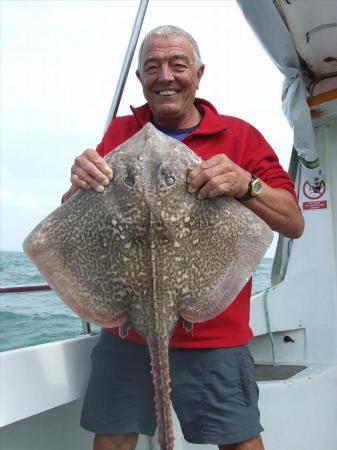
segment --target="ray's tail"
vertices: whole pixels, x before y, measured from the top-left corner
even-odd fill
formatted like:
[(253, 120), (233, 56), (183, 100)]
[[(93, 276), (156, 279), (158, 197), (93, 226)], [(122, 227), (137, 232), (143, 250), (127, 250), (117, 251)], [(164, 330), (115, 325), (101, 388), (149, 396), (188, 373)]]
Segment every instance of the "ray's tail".
[(153, 380), (155, 388), (155, 402), (157, 425), (157, 431), (159, 444), (161, 450), (174, 450), (174, 437), (172, 415), (171, 409), (169, 369), (168, 348), (168, 340), (158, 337), (154, 340), (150, 340), (148, 342), (151, 360), (152, 371)]

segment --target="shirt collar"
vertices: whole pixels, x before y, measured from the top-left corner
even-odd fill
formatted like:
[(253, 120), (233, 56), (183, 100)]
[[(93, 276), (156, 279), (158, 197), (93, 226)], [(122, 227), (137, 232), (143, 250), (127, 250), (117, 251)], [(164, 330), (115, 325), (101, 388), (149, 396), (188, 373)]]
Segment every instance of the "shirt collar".
[[(226, 128), (221, 121), (221, 117), (214, 106), (209, 102), (203, 99), (199, 98), (195, 98), (194, 105), (203, 111), (203, 117), (198, 128), (189, 135), (189, 137), (193, 135), (210, 135), (219, 133), (227, 129)], [(148, 122), (152, 122), (152, 113), (150, 109), (148, 103), (136, 108), (130, 105), (130, 107), (138, 124), (141, 128)]]

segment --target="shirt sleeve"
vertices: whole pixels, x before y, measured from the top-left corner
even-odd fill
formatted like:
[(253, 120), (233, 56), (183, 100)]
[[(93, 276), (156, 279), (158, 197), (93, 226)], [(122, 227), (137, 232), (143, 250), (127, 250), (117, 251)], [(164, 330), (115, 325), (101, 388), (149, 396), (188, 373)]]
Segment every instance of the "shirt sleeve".
[(243, 143), (247, 143), (249, 149), (245, 151), (245, 169), (261, 179), (272, 188), (278, 188), (287, 190), (297, 202), (297, 197), (295, 191), (294, 184), (290, 178), (289, 174), (283, 169), (275, 152), (259, 131), (247, 123), (246, 131), (239, 137)]

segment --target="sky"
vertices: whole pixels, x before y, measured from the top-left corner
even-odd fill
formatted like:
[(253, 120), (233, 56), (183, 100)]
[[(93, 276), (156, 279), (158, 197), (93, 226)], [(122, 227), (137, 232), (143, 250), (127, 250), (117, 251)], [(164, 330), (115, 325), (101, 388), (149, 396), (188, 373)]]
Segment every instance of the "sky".
[[(75, 157), (87, 148), (95, 148), (101, 139), (138, 6), (138, 0), (59, 0), (33, 1), (0, 0), (1, 10), (1, 161), (1, 251), (21, 251), (24, 238), (45, 216), (59, 206), (62, 194), (70, 187), (70, 168)], [(288, 167), (292, 143), (292, 131), (282, 113), (280, 98), (283, 78), (255, 37), (234, 0), (150, 0), (139, 41), (151, 29), (162, 24), (172, 24), (184, 28), (197, 40), (206, 69), (197, 95), (212, 102), (221, 113), (240, 117), (259, 129), (276, 151), (283, 166)], [(137, 57), (134, 58), (118, 114), (130, 114), (129, 105), (139, 106), (144, 103), (141, 87), (135, 75)], [(276, 239), (266, 255), (271, 257), (275, 249)]]

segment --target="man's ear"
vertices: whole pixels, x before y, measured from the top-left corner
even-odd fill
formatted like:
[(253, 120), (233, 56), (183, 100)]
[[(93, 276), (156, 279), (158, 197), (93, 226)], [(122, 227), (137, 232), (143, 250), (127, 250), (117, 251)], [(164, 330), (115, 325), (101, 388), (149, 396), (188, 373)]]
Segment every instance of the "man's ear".
[(136, 73), (136, 75), (140, 82), (142, 83), (142, 80), (140, 72), (137, 70)]
[(203, 75), (205, 69), (205, 65), (203, 65), (205, 64), (201, 65), (197, 71), (197, 76), (198, 80), (196, 88), (197, 90), (199, 87), (200, 81)]

